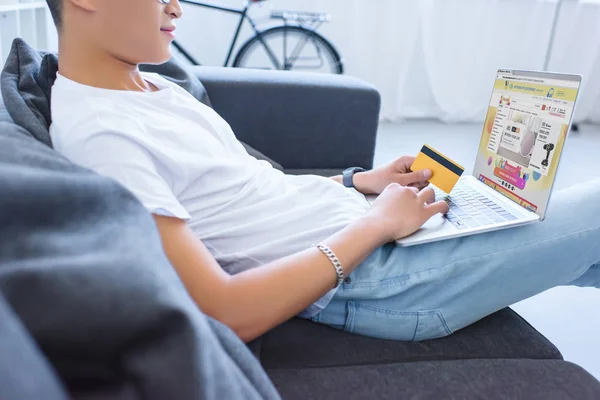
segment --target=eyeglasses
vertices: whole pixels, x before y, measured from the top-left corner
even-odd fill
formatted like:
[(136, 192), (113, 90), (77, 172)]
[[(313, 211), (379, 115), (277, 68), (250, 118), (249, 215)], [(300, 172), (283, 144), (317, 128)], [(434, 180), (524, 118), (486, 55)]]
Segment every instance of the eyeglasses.
[(166, 4), (170, 4), (171, 0), (159, 0), (159, 2), (166, 5)]

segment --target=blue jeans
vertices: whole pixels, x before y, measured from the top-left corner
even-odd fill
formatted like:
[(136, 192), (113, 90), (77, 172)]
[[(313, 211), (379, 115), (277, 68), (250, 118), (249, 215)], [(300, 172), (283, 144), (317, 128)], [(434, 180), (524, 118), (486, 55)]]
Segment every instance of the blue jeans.
[(443, 337), (505, 307), (556, 286), (570, 284), (600, 288), (600, 180), (578, 185), (554, 193), (545, 221), (526, 226), (405, 248), (389, 243), (379, 248), (368, 256), (340, 287), (329, 305), (312, 320), (354, 333), (381, 338), (409, 341), (418, 341)]

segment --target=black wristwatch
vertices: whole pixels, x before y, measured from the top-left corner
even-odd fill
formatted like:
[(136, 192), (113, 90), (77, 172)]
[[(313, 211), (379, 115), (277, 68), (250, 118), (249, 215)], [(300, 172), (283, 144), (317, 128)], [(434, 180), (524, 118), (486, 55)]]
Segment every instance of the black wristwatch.
[(367, 171), (363, 168), (359, 167), (350, 167), (343, 171), (343, 185), (346, 187), (351, 188), (355, 188), (353, 180), (354, 173), (363, 172)]

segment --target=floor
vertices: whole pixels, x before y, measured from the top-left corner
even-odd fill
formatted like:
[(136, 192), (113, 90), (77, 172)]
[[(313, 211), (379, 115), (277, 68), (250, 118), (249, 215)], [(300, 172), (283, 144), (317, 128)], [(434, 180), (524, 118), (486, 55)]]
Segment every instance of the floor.
[[(559, 348), (565, 359), (581, 366), (600, 380), (600, 317), (600, 290), (569, 287), (562, 287), (553, 289), (511, 306), (515, 310)], [(403, 123), (382, 123), (378, 134), (375, 158), (376, 167), (405, 154), (415, 155), (425, 142), (463, 165), (468, 173), (472, 171), (482, 128), (481, 124), (446, 125), (435, 121), (411, 121)], [(568, 187), (575, 183), (598, 177), (600, 169), (600, 126), (582, 125), (579, 132), (571, 133), (564, 150), (555, 188), (559, 189)]]

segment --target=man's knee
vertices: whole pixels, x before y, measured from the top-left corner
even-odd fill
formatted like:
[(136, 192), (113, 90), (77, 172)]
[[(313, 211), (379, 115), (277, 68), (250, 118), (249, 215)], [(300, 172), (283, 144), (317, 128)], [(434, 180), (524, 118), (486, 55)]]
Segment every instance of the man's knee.
[(600, 288), (600, 262), (594, 265), (586, 272), (580, 277), (567, 285), (571, 286), (586, 287)]

